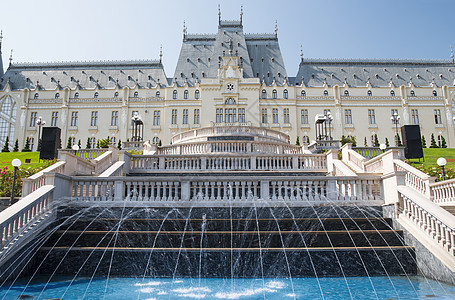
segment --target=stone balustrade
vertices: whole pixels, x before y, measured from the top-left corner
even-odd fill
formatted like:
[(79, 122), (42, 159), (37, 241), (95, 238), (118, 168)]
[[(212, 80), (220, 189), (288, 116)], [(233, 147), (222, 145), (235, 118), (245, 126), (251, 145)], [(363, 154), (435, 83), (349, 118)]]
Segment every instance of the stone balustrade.
[(430, 184), (431, 193), (433, 202), (438, 203), (436, 204), (442, 205), (446, 204), (455, 205), (455, 179), (450, 179), (452, 180), (447, 180)]
[(429, 198), (431, 197), (430, 184), (435, 183), (435, 178), (432, 177), (414, 168), (408, 164), (400, 160), (394, 159), (395, 171), (402, 171), (406, 172), (405, 179), (405, 184), (410, 187)]
[[(368, 159), (371, 159), (378, 156), (382, 154), (384, 152), (378, 147), (352, 147), (352, 151), (353, 150), (362, 156)], [(404, 160), (405, 159), (404, 154), (404, 147), (387, 147), (387, 151), (390, 150), (398, 150), (399, 155), (398, 158), (402, 160)]]
[(283, 155), (254, 155), (242, 154), (232, 155), (226, 154), (222, 155), (205, 155), (127, 155), (124, 159), (130, 160), (130, 167), (129, 172), (134, 173), (145, 173), (151, 171), (186, 171), (205, 170), (209, 171), (220, 170), (246, 170), (250, 171), (261, 170), (284, 170), (293, 171), (297, 170), (302, 171), (323, 172), (327, 172), (327, 160), (325, 154), (305, 154)]
[(22, 179), (23, 183), (22, 188), (22, 197), (24, 197), (28, 195), (43, 186), (46, 185), (46, 176), (44, 176), (44, 173), (64, 173), (64, 169), (66, 162), (64, 161), (59, 161), (54, 164), (35, 174), (27, 178)]
[(122, 142), (122, 149), (127, 150), (143, 150), (144, 146), (143, 143), (145, 142), (141, 141), (135, 141), (137, 142), (131, 141), (127, 141), (129, 142)]
[(70, 153), (80, 158), (87, 160), (92, 160), (103, 154), (105, 152), (109, 150), (105, 149), (82, 149), (75, 151), (76, 150), (66, 149), (59, 149), (59, 155), (63, 153)]
[(0, 213), (0, 253), (2, 253), (5, 247), (10, 243), (19, 238), (19, 236), (24, 235), (24, 231), (42, 218), (44, 218), (51, 207), (51, 203), (53, 198), (53, 190), (56, 188), (52, 185), (45, 185), (30, 194), (24, 197), (13, 205), (7, 208)]

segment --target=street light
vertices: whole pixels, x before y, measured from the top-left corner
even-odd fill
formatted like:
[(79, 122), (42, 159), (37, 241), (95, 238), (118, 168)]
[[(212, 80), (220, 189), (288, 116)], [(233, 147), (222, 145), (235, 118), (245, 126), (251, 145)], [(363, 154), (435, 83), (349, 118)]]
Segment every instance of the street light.
[(135, 113), (132, 118), (133, 124), (133, 135), (132, 140), (135, 141), (139, 141), (141, 140), (141, 136), (139, 131), (139, 137), (138, 135), (138, 126), (142, 124), (143, 124), (141, 117), (137, 114), (139, 113)]
[(327, 119), (329, 123), (329, 139), (332, 140), (331, 129), (331, 123), (333, 120), (333, 118), (331, 113), (330, 110), (327, 114)]
[(43, 126), (47, 123), (41, 118), (43, 117), (39, 116), (36, 122), (36, 125), (37, 123), (39, 129), (38, 136), (38, 144), (37, 151), (40, 151), (41, 150), (41, 146), (40, 142), (41, 138), (41, 126)]
[(437, 159), (437, 163), (441, 168), (441, 172), (442, 172), (441, 176), (443, 181), (445, 180), (445, 172), (444, 168), (447, 162), (445, 158), (441, 157)]
[(386, 145), (384, 144), (380, 144), (379, 147), (381, 151), (382, 149), (382, 152), (383, 154), (386, 148)]
[(400, 117), (397, 112), (394, 112), (391, 117), (392, 118), (390, 118), (395, 125), (396, 132), (395, 145), (398, 146), (398, 125), (400, 118)]
[(12, 164), (14, 168), (13, 182), (12, 187), (11, 195), (10, 200), (10, 205), (14, 204), (14, 197), (15, 185), (17, 170), (20, 165), (21, 165), (21, 161), (18, 159), (13, 159)]
[(74, 150), (74, 155), (76, 155), (76, 152), (80, 149), (78, 145), (76, 144), (75, 143), (72, 147), (72, 150)]

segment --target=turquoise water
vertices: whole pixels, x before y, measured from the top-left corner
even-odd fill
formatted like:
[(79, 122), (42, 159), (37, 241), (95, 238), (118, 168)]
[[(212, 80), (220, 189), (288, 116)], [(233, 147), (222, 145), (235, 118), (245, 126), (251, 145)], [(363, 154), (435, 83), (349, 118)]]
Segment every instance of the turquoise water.
[(442, 299), (455, 299), (455, 286), (445, 284), (416, 276), (408, 277), (384, 277), (374, 277), (370, 279), (366, 277), (355, 277), (347, 278), (347, 283), (344, 278), (320, 278), (318, 283), (317, 278), (293, 278), (292, 282), (287, 278), (269, 279), (204, 279), (186, 278), (182, 279), (124, 278), (96, 278), (91, 281), (88, 277), (72, 281), (67, 278), (59, 278), (46, 285), (45, 282), (33, 282), (26, 287), (26, 281), (18, 283), (12, 286), (2, 286), (0, 290), (0, 298), (5, 299), (118, 299), (251, 299), (346, 299), (352, 298), (357, 299), (425, 299), (429, 298)]

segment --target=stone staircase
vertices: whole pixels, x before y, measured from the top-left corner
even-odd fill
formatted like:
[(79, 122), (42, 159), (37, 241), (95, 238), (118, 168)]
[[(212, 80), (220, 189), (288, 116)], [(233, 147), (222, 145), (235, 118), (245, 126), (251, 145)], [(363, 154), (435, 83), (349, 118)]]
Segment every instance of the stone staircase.
[(453, 215), (455, 216), (455, 206), (440, 206), (443, 208)]
[(39, 274), (59, 274), (64, 275), (99, 276), (109, 274), (115, 276), (190, 277), (277, 277), (298, 276), (351, 276), (416, 274), (415, 249), (402, 244), (402, 231), (391, 229), (391, 219), (382, 218), (379, 209), (370, 210), (368, 218), (361, 209), (345, 208), (308, 208), (289, 209), (279, 208), (251, 208), (160, 209), (146, 210), (137, 208), (123, 213), (129, 217), (119, 223), (120, 218), (104, 215), (97, 218), (87, 216), (70, 225), (63, 225), (53, 233), (37, 253), (36, 262), (43, 262), (39, 268)]

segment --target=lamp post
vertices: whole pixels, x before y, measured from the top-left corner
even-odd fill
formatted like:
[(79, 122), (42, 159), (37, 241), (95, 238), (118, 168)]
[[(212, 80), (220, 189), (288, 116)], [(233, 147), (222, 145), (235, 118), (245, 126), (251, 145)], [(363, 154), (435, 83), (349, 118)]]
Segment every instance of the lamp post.
[(10, 205), (14, 204), (14, 199), (15, 185), (17, 170), (20, 165), (21, 165), (21, 161), (18, 159), (13, 159), (12, 164), (14, 168), (13, 182), (12, 187), (11, 195), (10, 200)]
[(136, 113), (135, 113), (132, 118), (133, 124), (133, 135), (132, 140), (137, 142), (141, 140), (141, 138), (142, 137), (138, 136), (138, 125), (141, 124), (142, 124), (142, 120), (140, 116)]
[(445, 179), (445, 172), (444, 168), (447, 162), (445, 158), (441, 157), (437, 159), (437, 163), (441, 168), (441, 175), (443, 182)]
[(37, 151), (40, 151), (41, 149), (40, 141), (41, 139), (41, 126), (43, 126), (47, 123), (41, 118), (43, 117), (39, 116), (36, 122), (36, 125), (37, 123), (39, 129), (38, 136), (38, 144)]
[(383, 154), (385, 152), (386, 146), (385, 144), (380, 144), (379, 147)]
[(395, 145), (398, 146), (398, 125), (400, 118), (400, 117), (397, 112), (394, 112), (394, 114), (392, 114), (391, 118), (390, 118), (395, 125), (396, 135), (395, 141)]
[(76, 157), (76, 153), (79, 149), (79, 146), (76, 144), (75, 143), (72, 147), (73, 152), (74, 150), (74, 154)]
[(333, 120), (333, 117), (330, 111), (327, 114), (327, 119), (329, 123), (329, 140), (332, 140), (331, 128), (331, 124)]

